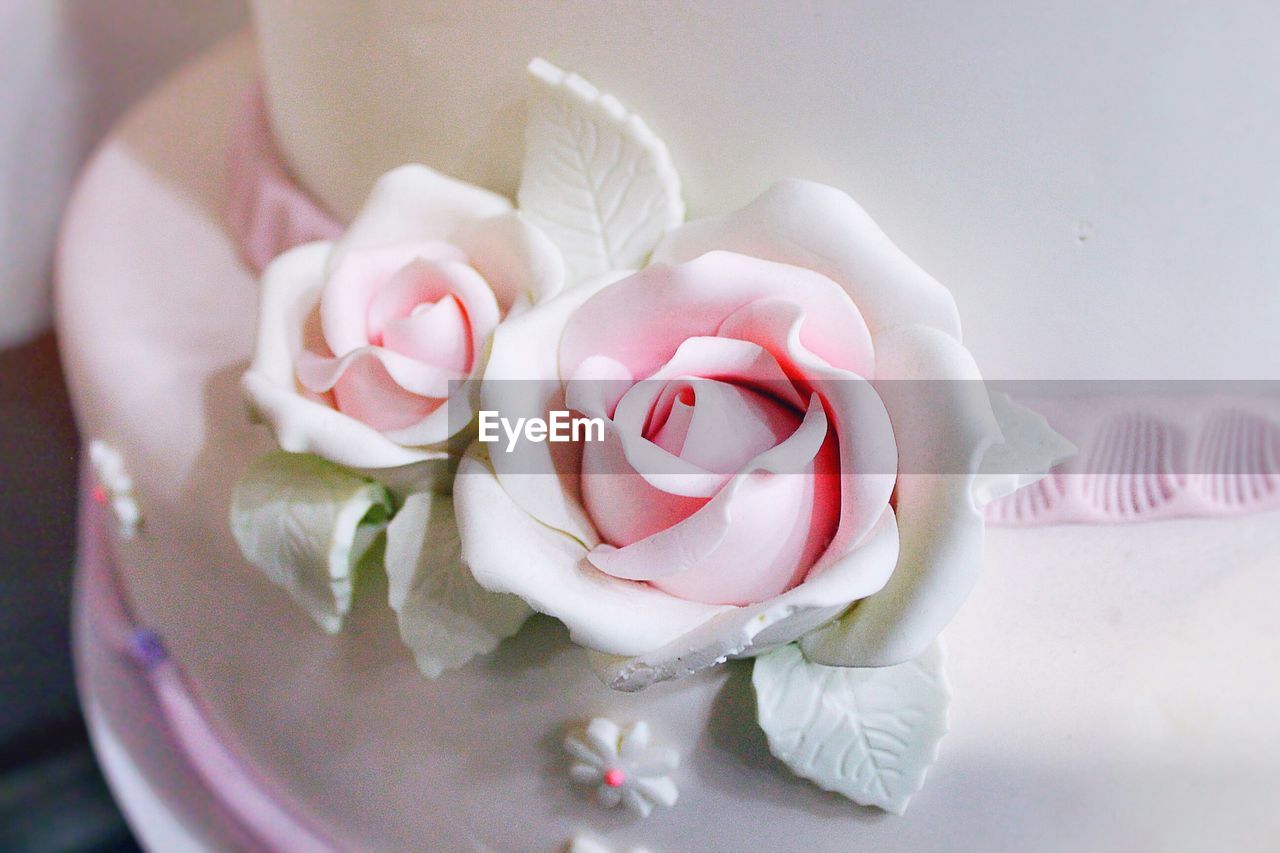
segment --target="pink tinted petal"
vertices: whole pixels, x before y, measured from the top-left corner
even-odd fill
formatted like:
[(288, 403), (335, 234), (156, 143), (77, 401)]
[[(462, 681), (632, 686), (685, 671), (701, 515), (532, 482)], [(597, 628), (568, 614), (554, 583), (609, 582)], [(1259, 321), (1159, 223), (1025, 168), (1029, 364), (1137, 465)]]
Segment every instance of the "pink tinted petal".
[[(590, 356), (582, 360), (568, 376), (569, 396), (584, 401), (595, 400), (592, 416), (615, 417), (643, 430), (650, 411), (665, 386), (665, 380), (691, 377), (729, 381), (763, 391), (785, 401), (799, 411), (805, 407), (804, 398), (795, 391), (792, 381), (766, 349), (752, 342), (720, 337), (695, 337), (682, 342), (672, 356), (654, 372), (636, 383), (634, 374), (623, 364), (607, 355)], [(573, 390), (572, 386), (578, 383), (603, 383), (604, 388)], [(626, 412), (616, 409), (624, 391), (628, 397)]]
[(839, 512), (839, 482), (835, 474), (837, 459), (834, 439), (829, 438), (810, 470), (800, 474), (752, 474), (736, 492), (729, 508), (730, 522), (724, 536), (713, 552), (687, 571), (653, 581), (654, 586), (680, 598), (715, 604), (747, 605), (774, 597), (799, 584), (828, 546), (837, 528)]
[(405, 427), (384, 432), (387, 438), (402, 445), (414, 447), (438, 445), (450, 440), (448, 452), (455, 457), (471, 439), (470, 435), (462, 431), (472, 422), (475, 415), (475, 379), (468, 379), (453, 386), (454, 393), (438, 407), (432, 410), (423, 418)]
[(813, 569), (817, 573), (856, 547), (877, 523), (891, 495), (896, 478), (897, 452), (893, 429), (883, 403), (871, 384), (851, 373), (832, 367), (802, 345), (801, 328), (806, 319), (799, 307), (783, 300), (761, 300), (732, 314), (722, 325), (719, 333), (750, 341), (766, 349), (801, 385), (822, 397), (839, 443), (842, 506), (840, 528), (830, 548)]
[[(873, 368), (871, 338), (858, 310), (837, 283), (811, 270), (726, 252), (712, 252), (676, 266), (653, 265), (599, 292), (579, 309), (567, 324), (560, 352), (561, 375), (572, 376), (580, 362), (593, 355), (604, 355), (623, 363), (633, 376), (649, 376), (674, 355), (682, 343), (690, 338), (714, 335), (724, 318), (757, 299), (777, 297), (803, 306), (807, 320), (801, 334), (805, 346), (828, 361), (862, 376)], [(630, 331), (626, 336), (616, 333), (623, 325)]]
[(369, 342), (375, 345), (382, 345), (383, 331), (387, 323), (407, 317), (418, 307), (425, 304), (433, 304), (451, 294), (450, 280), (443, 274), (438, 265), (421, 258), (415, 258), (394, 273), (370, 299), (366, 317)]
[(471, 267), (463, 263), (444, 262), (439, 265), (439, 269), (449, 280), (449, 292), (456, 298), (463, 309), (469, 322), (473, 344), (473, 362), (479, 361), (481, 353), (501, 319), (501, 314), (495, 297), (487, 282)]
[[(691, 459), (680, 459), (646, 438), (645, 433), (654, 422), (655, 411), (668, 380), (686, 375), (722, 377), (784, 396), (799, 411), (803, 404), (793, 385), (769, 354), (754, 344), (734, 340), (711, 338), (697, 338), (684, 342), (671, 360), (649, 379), (629, 385), (616, 404), (611, 404), (619, 388), (626, 386), (627, 368), (604, 356), (584, 360), (567, 386), (566, 399), (571, 408), (594, 416), (608, 418), (610, 410), (625, 453), (626, 469), (611, 467), (608, 471), (636, 471), (657, 489), (688, 497), (710, 497), (753, 454), (739, 453), (736, 465), (724, 466), (724, 473), (711, 472)], [(777, 430), (778, 437), (791, 430)], [(618, 462), (610, 458), (611, 466)]]
[[(492, 345), (484, 367), (484, 381), (480, 389), (480, 408), (499, 411), (506, 417), (545, 417), (549, 411), (566, 408), (565, 390), (558, 373), (557, 349), (567, 317), (600, 288), (608, 286), (618, 277), (612, 274), (559, 293), (534, 309), (507, 318), (492, 336)], [(574, 443), (522, 442), (513, 453), (493, 453), (491, 462), (502, 487), (522, 510), (547, 527), (560, 530), (591, 546), (599, 539), (579, 499), (581, 447)]]
[(264, 272), (261, 289), (260, 323), (253, 363), (241, 382), (253, 407), (270, 424), (282, 449), (296, 453), (312, 453), (339, 464), (368, 473), (394, 486), (428, 476), (438, 453), (402, 447), (367, 425), (334, 409), (329, 394), (309, 396), (300, 392), (295, 368), (297, 359), (311, 345), (323, 356), (330, 355), (322, 343), (317, 345), (316, 307), (323, 287), (325, 265), (331, 249), (330, 244), (316, 242), (294, 249), (277, 258)]
[(383, 348), (364, 347), (338, 359), (325, 358), (308, 351), (301, 352), (296, 363), (297, 379), (304, 387), (315, 393), (322, 393), (336, 387), (345, 373), (358, 363), (370, 360), (379, 362), (381, 371), (406, 392), (426, 397), (443, 398), (449, 395), (451, 384), (460, 382), (467, 377), (458, 372), (423, 363)]
[[(817, 578), (810, 579), (775, 597), (747, 606), (723, 606), (719, 613), (660, 647), (651, 647), (633, 658), (611, 657), (599, 654), (587, 656), (594, 670), (612, 688), (633, 693), (659, 681), (682, 678), (723, 662), (728, 657), (760, 653), (804, 637), (850, 609), (850, 604), (880, 589), (893, 570), (899, 547), (893, 510), (887, 507), (881, 518), (861, 546)], [(650, 584), (636, 586), (663, 596), (668, 606), (695, 604), (663, 594)]]
[(651, 383), (659, 383), (664, 380), (685, 377), (723, 380), (755, 389), (778, 398), (800, 412), (806, 407), (805, 397), (797, 392), (791, 379), (769, 351), (755, 343), (724, 337), (698, 337), (682, 342), (674, 355), (645, 381)]
[(584, 506), (602, 540), (616, 546), (625, 546), (676, 525), (707, 503), (706, 496), (689, 496), (662, 490), (633, 470), (616, 430), (609, 430), (605, 442), (586, 442), (582, 448), (581, 494)]
[(645, 584), (620, 581), (598, 571), (585, 560), (586, 549), (575, 539), (541, 522), (524, 511), (486, 463), (478, 457), (476, 444), (461, 462), (454, 485), (455, 511), (462, 536), (462, 558), (479, 584), (492, 591), (517, 594), (533, 608), (563, 621), (575, 642), (605, 654), (633, 655), (671, 643), (730, 609), (678, 600)]
[(419, 305), (409, 316), (389, 321), (383, 331), (383, 347), (419, 361), (463, 374), (469, 372), (472, 364), (472, 345), (470, 331), (466, 316), (455, 296), (447, 295), (438, 302)]
[(803, 424), (790, 438), (763, 454), (697, 512), (677, 524), (624, 547), (600, 546), (590, 552), (587, 558), (603, 572), (626, 579), (647, 580), (681, 598), (715, 604), (745, 604), (778, 594), (798, 583), (828, 543), (835, 528), (839, 486), (831, 475), (834, 456), (821, 403), (814, 397)]
[(339, 356), (370, 343), (369, 315), (372, 303), (385, 286), (404, 268), (415, 262), (461, 261), (465, 259), (456, 247), (439, 241), (419, 241), (380, 248), (349, 251), (328, 276), (320, 300), (320, 315), (325, 338), (332, 352)]
[(338, 410), (380, 431), (391, 431), (409, 426), (421, 420), (443, 404), (443, 400), (422, 397), (405, 390), (392, 379), (380, 361), (374, 358), (364, 358), (355, 360), (342, 374), (332, 389)]
[[(662, 383), (630, 383), (622, 366), (607, 358), (589, 359), (582, 364), (575, 379), (566, 385), (565, 404), (571, 409), (606, 421), (605, 442), (587, 442), (581, 447), (582, 473), (600, 481), (593, 484), (600, 501), (597, 508), (606, 512), (610, 504), (603, 496), (613, 488), (606, 481), (611, 477), (640, 476), (656, 491), (689, 498), (708, 498), (729, 478), (702, 470), (647, 440), (642, 434), (650, 406), (662, 387)], [(626, 494), (643, 494), (646, 490), (637, 485), (626, 487)], [(620, 509), (617, 514), (621, 518), (628, 510)], [(614, 400), (619, 391), (623, 392), (620, 400)], [(655, 492), (650, 498), (659, 500)]]
[(686, 386), (678, 392), (674, 392), (665, 411), (653, 413), (648, 426), (645, 431), (645, 437), (672, 455), (681, 456), (693, 420), (695, 399), (692, 389)]
[[(675, 451), (667, 450), (704, 470), (724, 474), (733, 474), (760, 454), (777, 444), (795, 431), (801, 420), (800, 413), (776, 400), (739, 385), (714, 380), (692, 379), (669, 382), (659, 399), (659, 407), (667, 410), (668, 416), (661, 424), (665, 426), (678, 399), (685, 414), (684, 427), (678, 428), (679, 447)], [(678, 434), (673, 431), (671, 441)]]
[[(908, 258), (851, 197), (836, 188), (798, 179), (783, 179), (745, 207), (727, 215), (694, 221), (671, 230), (653, 251), (652, 263), (680, 263), (714, 250), (727, 250), (812, 269), (835, 281), (846, 290), (875, 334), (905, 324), (926, 324), (959, 340), (961, 328), (954, 300), (948, 291)], [(805, 341), (813, 351), (832, 364), (866, 376), (862, 371)]]

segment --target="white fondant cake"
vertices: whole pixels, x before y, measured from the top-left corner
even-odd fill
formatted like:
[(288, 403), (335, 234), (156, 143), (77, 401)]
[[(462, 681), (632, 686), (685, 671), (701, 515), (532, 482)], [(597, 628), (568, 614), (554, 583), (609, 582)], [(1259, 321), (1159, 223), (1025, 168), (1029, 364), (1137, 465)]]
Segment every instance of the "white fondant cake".
[(804, 177), (850, 192), (912, 257), (956, 294), (968, 343), (987, 378), (1274, 378), (1280, 375), (1280, 348), (1262, 346), (1280, 322), (1280, 244), (1280, 173), (1273, 165), (1280, 127), (1272, 118), (1280, 73), (1280, 17), (1256, 3), (1172, 11), (1160, 3), (1067, 2), (897, 5), (831, 0), (810, 3), (578, 0), (550, 3), (317, 0), (302, 11), (290, 0), (255, 0), (253, 6), (274, 126), (286, 157), (303, 181), (339, 214), (354, 215), (378, 175), (405, 162), (423, 162), (456, 177), (512, 195), (520, 179), (528, 60), (542, 56), (621, 98), (667, 142), (683, 182), (691, 218), (736, 209), (782, 177)]
[[(338, 849), (554, 850), (583, 837), (620, 849), (1267, 849), (1280, 835), (1280, 686), (1269, 676), (1280, 656), (1272, 605), (1280, 595), (1280, 529), (1274, 517), (989, 531), (983, 578), (945, 634), (952, 703), (940, 758), (904, 816), (888, 815), (812, 786), (769, 753), (778, 730), (757, 727), (750, 661), (735, 661), (633, 694), (608, 689), (558, 622), (537, 616), (491, 653), (431, 681), (419, 673), (378, 572), (362, 575), (344, 631), (330, 635), (243, 558), (226, 522), (236, 479), (273, 442), (247, 419), (239, 383), (253, 353), (259, 290), (226, 229), (223, 164), (233, 116), (257, 69), (245, 38), (204, 57), (138, 109), (107, 142), (83, 180), (64, 229), (58, 311), (67, 369), (84, 434), (115, 448), (144, 526), (114, 548), (120, 576), (140, 619), (163, 635), (215, 729), (283, 804)], [(1265, 125), (1227, 159), (1217, 131), (1260, 116), (1265, 35), (1280, 24), (1262, 14), (1069, 11), (883, 11), (865, 3), (820, 5), (782, 14), (771, 6), (565, 3), (522, 7), (408, 2), (291, 4), (255, 3), (265, 79), (279, 142), (301, 181), (341, 214), (353, 215), (381, 171), (415, 160), (510, 196), (517, 185), (529, 59), (541, 54), (624, 99), (667, 141), (692, 217), (735, 209), (786, 175), (812, 177), (856, 194), (903, 247), (955, 290), (970, 347), (988, 376), (1276, 376), (1277, 256), (1264, 234), (1277, 224)]]

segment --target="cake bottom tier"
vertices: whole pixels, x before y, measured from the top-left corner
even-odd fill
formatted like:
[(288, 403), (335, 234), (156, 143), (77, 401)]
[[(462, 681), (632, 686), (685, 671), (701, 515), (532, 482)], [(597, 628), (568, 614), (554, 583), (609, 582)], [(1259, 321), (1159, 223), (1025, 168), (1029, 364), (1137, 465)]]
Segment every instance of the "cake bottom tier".
[[(257, 290), (224, 225), (225, 153), (234, 108), (254, 75), (251, 42), (241, 37), (199, 60), (135, 110), (109, 138), (82, 179), (64, 231), (58, 303), (66, 367), (84, 436), (115, 446), (134, 479), (144, 527), (135, 539), (112, 543), (121, 583), (138, 620), (160, 632), (213, 733), (283, 806), (340, 849), (557, 850), (577, 835), (661, 850), (1083, 850), (1275, 849), (1280, 841), (1280, 667), (1280, 525), (1277, 517), (990, 531), (984, 577), (946, 635), (954, 700), (939, 760), (904, 817), (888, 815), (814, 788), (773, 759), (757, 725), (747, 662), (629, 695), (602, 686), (558, 623), (538, 617), (495, 652), (433, 682), (421, 676), (400, 640), (381, 579), (364, 579), (347, 630), (329, 637), (239, 555), (225, 522), (231, 488), (248, 461), (271, 446), (265, 429), (249, 424), (237, 384), (251, 351)], [(602, 808), (570, 781), (562, 741), (567, 729), (596, 716), (649, 723), (655, 741), (681, 752), (679, 804), (643, 820)]]

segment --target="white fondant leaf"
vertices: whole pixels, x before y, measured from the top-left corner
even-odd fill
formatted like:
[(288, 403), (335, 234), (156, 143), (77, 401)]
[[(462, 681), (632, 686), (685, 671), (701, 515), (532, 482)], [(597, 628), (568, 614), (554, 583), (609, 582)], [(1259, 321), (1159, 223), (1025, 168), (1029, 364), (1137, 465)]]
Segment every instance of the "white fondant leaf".
[(936, 640), (919, 658), (900, 665), (877, 668), (833, 668), (809, 662), (794, 643), (755, 659), (753, 674), (760, 726), (765, 730), (771, 751), (795, 773), (858, 803), (902, 814), (911, 796), (922, 787), (927, 768), (936, 760), (939, 742), (946, 730), (950, 690), (943, 668), (945, 656), (941, 640)]
[(1014, 402), (1004, 393), (995, 392), (990, 395), (991, 404), (1004, 440), (992, 445), (984, 455), (972, 489), (975, 503), (980, 507), (1041, 480), (1056, 465), (1076, 454), (1077, 448), (1053, 429), (1042, 415)]
[(551, 237), (565, 257), (569, 285), (611, 270), (638, 268), (643, 264), (664, 232), (683, 221), (684, 209), (678, 177), (665, 146), (638, 116), (628, 112), (613, 96), (602, 94), (590, 83), (537, 58), (528, 67), (537, 87), (530, 104), (523, 177), (517, 196), (522, 214)]
[(232, 496), (230, 519), (232, 532), (244, 556), (296, 599), (326, 632), (337, 632), (351, 606), (355, 566), (384, 527), (392, 512), (391, 500), (385, 487), (312, 455), (276, 451), (254, 460), (237, 485)]
[(491, 652), (503, 638), (514, 635), (532, 612), (522, 600), (512, 595), (489, 592), (479, 585), (461, 559), (461, 545), (451, 497), (422, 491), (409, 496), (388, 529), (384, 562), (388, 574), (390, 604), (397, 615), (401, 637), (413, 653), (419, 668), (428, 678), (437, 678), (443, 671), (460, 667), (476, 655)]

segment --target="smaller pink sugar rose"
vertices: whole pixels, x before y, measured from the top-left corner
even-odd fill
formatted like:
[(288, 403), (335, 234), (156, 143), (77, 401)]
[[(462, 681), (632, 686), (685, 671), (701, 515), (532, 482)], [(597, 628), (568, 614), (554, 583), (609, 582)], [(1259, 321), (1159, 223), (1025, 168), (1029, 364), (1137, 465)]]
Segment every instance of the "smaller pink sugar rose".
[(449, 441), (471, 421), (474, 390), (492, 334), (500, 322), (557, 292), (565, 270), (559, 251), (504, 198), (415, 164), (391, 171), (379, 180), (363, 210), (339, 241), (311, 243), (283, 254), (263, 274), (258, 340), (254, 361), (243, 382), (251, 402), (273, 427), (280, 446), (289, 452), (314, 454), (341, 465), (385, 475), (392, 469), (414, 470), (417, 464), (447, 457)]

